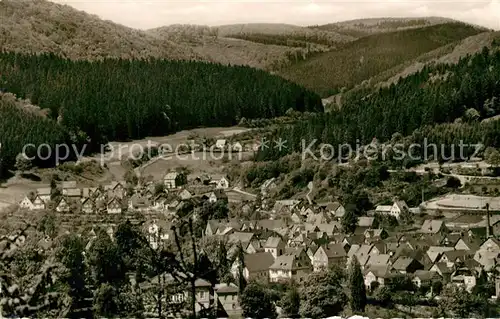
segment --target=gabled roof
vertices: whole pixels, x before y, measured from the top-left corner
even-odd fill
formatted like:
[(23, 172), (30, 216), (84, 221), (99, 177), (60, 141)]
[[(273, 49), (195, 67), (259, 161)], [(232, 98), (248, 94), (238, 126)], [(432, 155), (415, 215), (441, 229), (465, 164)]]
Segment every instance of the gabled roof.
[(341, 244), (329, 244), (327, 245), (323, 245), (318, 248), (318, 249), (322, 249), (324, 251), (328, 258), (336, 258), (347, 257), (347, 254)]
[(218, 199), (227, 199), (228, 197), (226, 193), (221, 189), (218, 189), (214, 190), (211, 194), (212, 196), (212, 194)]
[(422, 281), (425, 281), (436, 280), (440, 278), (439, 274), (433, 271), (421, 270), (416, 270), (413, 276), (413, 278), (418, 278)]
[(178, 177), (179, 173), (175, 172), (171, 172), (167, 173), (164, 177), (165, 180), (174, 180)]
[(215, 142), (216, 147), (224, 147), (226, 145), (227, 141), (226, 139), (220, 139), (216, 140), (216, 144)]
[(470, 251), (466, 250), (450, 250), (452, 251), (447, 251), (443, 252), (442, 256), (446, 256), (446, 257), (449, 261), (454, 262), (458, 259), (460, 261), (465, 261), (465, 260), (473, 257)]
[(462, 237), (464, 238), (460, 238), (455, 244), (455, 248), (459, 242), (462, 241), (463, 241), (466, 246), (472, 251), (476, 251), (480, 248), (480, 244), (481, 245), (479, 241), (472, 238), (468, 238)]
[(425, 220), (422, 226), (420, 231), (423, 233), (427, 233), (434, 234), (439, 232), (444, 225), (444, 221), (440, 220)]
[(369, 254), (372, 249), (373, 249), (373, 245), (362, 245), (355, 251), (354, 255), (355, 255), (362, 266), (366, 264), (367, 261), (370, 256)]
[(280, 219), (280, 220), (261, 219), (261, 220), (256, 221), (255, 225), (257, 226), (255, 227), (262, 229), (266, 229), (271, 230), (285, 227), (286, 226), (284, 221)]
[(215, 284), (214, 289), (217, 294), (234, 293), (238, 293), (239, 289), (235, 284), (231, 283), (228, 284), (226, 283)]
[(38, 188), (37, 190), (37, 194), (41, 196), (50, 196), (51, 194), (51, 188), (49, 187), (41, 187), (43, 188)]
[(282, 239), (281, 238), (272, 236), (268, 238), (264, 246), (264, 248), (277, 248), (282, 241)]
[(362, 216), (358, 218), (357, 226), (362, 227), (371, 227), (373, 223), (374, 219), (374, 217), (370, 217)]
[(82, 193), (81, 189), (77, 188), (69, 188), (64, 190), (63, 191), (63, 192), (65, 196), (74, 197), (80, 197)]
[(211, 283), (203, 279), (199, 278), (195, 280), (195, 286), (198, 287), (210, 287), (212, 286)]
[(254, 233), (246, 232), (235, 232), (231, 234), (230, 233), (228, 240), (229, 243), (237, 243), (239, 242), (244, 243), (248, 243), (253, 239)]
[(448, 267), (446, 263), (435, 263), (432, 268), (436, 268), (443, 274), (451, 274), (453, 272), (453, 268), (452, 267)]
[(61, 184), (61, 188), (65, 189), (69, 189), (76, 188), (77, 186), (77, 182), (75, 181), (62, 181)]
[(392, 205), (378, 205), (375, 210), (375, 212), (380, 213), (386, 213), (391, 211), (392, 207)]
[(401, 276), (401, 274), (395, 273), (390, 265), (385, 265), (381, 266), (373, 266), (365, 267), (364, 272), (365, 276), (366, 275), (371, 272), (372, 273), (377, 277), (386, 279)]
[(393, 268), (397, 270), (406, 271), (411, 264), (413, 263), (417, 263), (421, 264), (418, 261), (410, 257), (402, 256), (401, 256), (392, 264)]
[(276, 180), (277, 179), (273, 177), (273, 178), (267, 180), (263, 182), (261, 186), (259, 187), (262, 189), (266, 189), (273, 184)]
[(244, 263), (249, 272), (256, 272), (261, 271), (268, 270), (270, 266), (274, 263), (274, 259), (271, 253), (267, 252), (257, 252), (259, 253), (249, 254), (245, 254), (244, 257)]
[(390, 255), (388, 254), (378, 254), (380, 255), (376, 255), (370, 256), (366, 264), (368, 266), (384, 266), (389, 264), (390, 260)]
[(394, 204), (395, 205), (402, 211), (406, 209), (409, 209), (408, 206), (404, 200), (398, 200), (400, 201), (395, 201)]

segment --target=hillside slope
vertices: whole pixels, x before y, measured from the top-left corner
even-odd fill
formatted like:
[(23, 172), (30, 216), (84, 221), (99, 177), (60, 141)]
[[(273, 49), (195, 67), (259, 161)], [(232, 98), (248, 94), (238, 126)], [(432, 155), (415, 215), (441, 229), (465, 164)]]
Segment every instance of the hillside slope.
[(407, 29), (418, 28), (440, 24), (454, 22), (452, 19), (440, 17), (424, 17), (402, 18), (388, 18), (376, 18), (358, 19), (338, 22), (324, 25), (312, 26), (310, 28), (335, 32), (356, 37), (361, 37), (374, 34), (396, 31)]
[(353, 42), (345, 44), (342, 48), (318, 55), (302, 62), (297, 63), (280, 71), (280, 75), (316, 91), (323, 96), (328, 96), (336, 93), (343, 87), (350, 88), (382, 72), (443, 46), (482, 32), (482, 30), (462, 23), (448, 23), (439, 25), (373, 35), (361, 38)]
[(163, 40), (150, 36), (146, 32), (133, 29), (108, 21), (101, 20), (96, 16), (74, 9), (70, 6), (57, 4), (43, 0), (26, 1), (4, 0), (0, 2), (0, 48), (8, 51), (25, 52), (50, 52), (74, 59), (91, 59), (101, 57), (139, 58), (149, 56), (173, 59), (192, 59), (198, 56), (189, 48), (172, 42)]
[(290, 47), (281, 45), (265, 44), (248, 41), (242, 39), (228, 38), (220, 35), (217, 28), (198, 25), (172, 25), (148, 30), (146, 32), (159, 40), (167, 40), (188, 47), (198, 56), (203, 60), (213, 62), (224, 64), (239, 65), (245, 65), (261, 69), (270, 70), (274, 69), (279, 66), (289, 64), (289, 56), (302, 55), (305, 50), (302, 48)]
[[(401, 78), (403, 78), (420, 71), (427, 65), (434, 63), (443, 63), (454, 64), (458, 63), (460, 59), (465, 57), (468, 55), (473, 55), (481, 51), (485, 47), (492, 48), (492, 45), (495, 40), (500, 40), (500, 32), (485, 32), (466, 38), (458, 43), (454, 43), (439, 49), (431, 52), (433, 55), (425, 55), (420, 57), (415, 61), (405, 64), (406, 66), (403, 70), (392, 76), (386, 81), (378, 84), (381, 85), (389, 85), (396, 82)], [(435, 56), (435, 58), (430, 58), (431, 56)], [(389, 72), (396, 70), (389, 70)]]
[(160, 40), (167, 40), (188, 47), (204, 60), (218, 63), (236, 65), (245, 65), (268, 70), (275, 70), (291, 64), (298, 59), (302, 59), (312, 52), (325, 52), (340, 44), (356, 40), (356, 38), (328, 31), (318, 30), (293, 25), (266, 23), (256, 23), (254, 24), (243, 24), (225, 25), (212, 27), (200, 25), (171, 25), (147, 30), (148, 34)]

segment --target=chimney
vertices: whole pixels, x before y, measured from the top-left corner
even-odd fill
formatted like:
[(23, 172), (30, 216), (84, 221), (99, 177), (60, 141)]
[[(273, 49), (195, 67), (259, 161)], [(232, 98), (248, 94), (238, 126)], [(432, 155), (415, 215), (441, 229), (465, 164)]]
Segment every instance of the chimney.
[(490, 233), (491, 231), (490, 219), (489, 208), (489, 203), (487, 203), (486, 206), (487, 221), (486, 236), (487, 239), (491, 237), (492, 234)]

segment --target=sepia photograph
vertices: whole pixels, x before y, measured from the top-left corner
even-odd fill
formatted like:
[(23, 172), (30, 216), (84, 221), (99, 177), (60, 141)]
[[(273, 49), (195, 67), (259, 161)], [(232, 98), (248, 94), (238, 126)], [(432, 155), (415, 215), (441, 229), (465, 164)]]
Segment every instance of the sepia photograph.
[(321, 319), (500, 318), (500, 0), (0, 0), (0, 318), (276, 319), (297, 318)]

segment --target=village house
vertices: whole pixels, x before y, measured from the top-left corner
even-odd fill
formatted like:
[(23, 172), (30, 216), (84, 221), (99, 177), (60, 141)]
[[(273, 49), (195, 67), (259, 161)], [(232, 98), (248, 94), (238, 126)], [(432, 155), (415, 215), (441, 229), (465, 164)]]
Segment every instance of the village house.
[(312, 260), (313, 268), (315, 272), (321, 271), (323, 269), (328, 269), (334, 265), (345, 267), (347, 260), (347, 254), (341, 244), (330, 244), (319, 246), (313, 256)]
[(429, 270), (430, 272), (434, 272), (440, 275), (444, 280), (445, 281), (449, 281), (452, 273), (453, 273), (454, 269), (451, 267), (447, 267), (447, 264), (445, 263), (435, 263)]
[(366, 269), (367, 268), (375, 266), (375, 267), (380, 266), (390, 265), (392, 264), (390, 258), (391, 256), (388, 254), (380, 254), (378, 255), (371, 255), (365, 265)]
[(37, 194), (42, 200), (42, 201), (46, 203), (50, 201), (51, 197), (52, 189), (49, 187), (44, 187), (42, 188), (38, 188), (37, 190)]
[(175, 189), (180, 187), (181, 186), (186, 184), (187, 180), (185, 174), (177, 172), (170, 172), (165, 175), (163, 179), (164, 185), (166, 189)]
[(469, 269), (465, 267), (461, 268), (459, 268), (454, 271), (451, 275), (451, 283), (455, 285), (463, 287), (470, 293), (475, 286), (476, 284), (476, 275), (474, 270)]
[(33, 210), (42, 210), (46, 209), (47, 205), (45, 201), (43, 200), (41, 196), (37, 195), (33, 201)]
[(228, 317), (239, 317), (241, 314), (241, 308), (239, 303), (238, 292), (239, 294), (239, 289), (236, 285), (232, 283), (228, 284), (225, 283), (215, 284), (214, 288), (215, 294), (215, 299), (219, 301), (215, 306), (221, 305)]
[(187, 189), (182, 189), (179, 193), (178, 195), (178, 199), (182, 201), (188, 200), (192, 198), (193, 196)]
[(406, 203), (405, 201), (396, 201), (391, 205), (380, 205), (376, 207), (375, 212), (376, 213), (383, 215), (389, 215), (394, 217), (398, 219), (400, 219), (401, 214), (405, 212), (409, 212), (409, 208)]
[(214, 203), (218, 201), (226, 201), (227, 203), (228, 199), (227, 194), (221, 189), (217, 189), (210, 193), (208, 200), (210, 203)]
[[(274, 259), (271, 253), (267, 252), (259, 252), (252, 254), (244, 254), (244, 265), (243, 274), (246, 281), (255, 280), (266, 282), (270, 281), (269, 280), (269, 267), (274, 263)], [(239, 267), (240, 263), (237, 255), (236, 259), (231, 268), (231, 273), (236, 280), (238, 277)]]
[(89, 197), (88, 197), (84, 199), (81, 205), (81, 212), (86, 214), (90, 214), (94, 212), (95, 212), (95, 203), (93, 199)]
[(115, 198), (112, 198), (107, 204), (106, 208), (109, 215), (110, 214), (120, 214), (122, 211), (122, 205), (119, 199)]
[(438, 258), (437, 262), (440, 263), (446, 263), (448, 268), (449, 267), (453, 267), (458, 264), (460, 264), (464, 262), (469, 259), (473, 259), (473, 255), (470, 251), (464, 250), (453, 250), (449, 251), (446, 251), (441, 254), (440, 258)]
[(225, 139), (218, 139), (217, 141), (216, 139), (215, 147), (221, 150), (225, 150), (227, 146), (227, 140)]
[(371, 229), (374, 221), (374, 217), (362, 216), (358, 218), (357, 226), (355, 230), (355, 233), (358, 234), (363, 234), (367, 229)]
[(485, 241), (475, 253), (474, 256), (474, 260), (481, 264), (484, 269), (488, 271), (496, 267), (496, 261), (500, 256), (500, 241), (494, 238), (490, 238)]
[(34, 208), (34, 206), (32, 200), (29, 195), (26, 195), (21, 201), (19, 204), (20, 208), (31, 210), (35, 209)]
[(221, 189), (225, 190), (229, 188), (230, 186), (229, 179), (226, 177), (228, 176), (213, 176), (210, 183), (215, 185), (216, 189)]
[(480, 246), (480, 242), (471, 238), (460, 238), (455, 244), (454, 246), (455, 250), (466, 250), (475, 252), (475, 251), (479, 250)]
[(109, 195), (109, 197), (125, 198), (126, 194), (126, 182), (114, 181), (104, 187), (104, 189)]
[(445, 234), (449, 232), (449, 231), (444, 222), (445, 221), (439, 220), (425, 220), (420, 230), (421, 233), (428, 234)]
[(274, 259), (275, 259), (279, 256), (280, 256), (284, 253), (286, 245), (285, 241), (278, 237), (269, 237), (263, 247), (265, 252), (268, 252), (272, 254)]
[(261, 186), (260, 185), (260, 189), (262, 196), (267, 196), (269, 192), (276, 188), (277, 187), (276, 178), (272, 178), (263, 182)]
[(305, 251), (303, 249), (299, 249), (292, 252), (287, 252), (282, 255), (277, 257), (274, 262), (269, 268), (269, 277), (271, 282), (289, 281), (292, 280), (299, 283), (303, 282), (307, 276), (312, 270), (311, 262)]
[(450, 251), (454, 250), (454, 247), (438, 246), (432, 246), (428, 248), (427, 252), (426, 252), (431, 262), (434, 263), (441, 257), (442, 253), (447, 252), (445, 251)]
[(382, 228), (383, 229), (368, 229), (364, 232), (365, 240), (370, 241), (383, 240), (387, 238), (389, 236), (386, 230)]
[(66, 197), (67, 198), (74, 200), (79, 200), (81, 197), (82, 193), (81, 189), (77, 188), (63, 188), (62, 193), (62, 195)]
[(410, 257), (401, 256), (392, 265), (393, 269), (403, 274), (413, 273), (417, 270), (423, 270), (424, 266), (418, 261)]
[[(150, 201), (146, 197), (139, 194), (133, 194), (128, 200), (128, 208), (130, 211), (145, 212), (149, 211), (149, 210), (152, 206)], [(121, 201), (117, 198), (114, 199), (119, 202)]]
[(62, 213), (62, 212), (66, 213), (70, 211), (70, 207), (68, 202), (64, 197), (62, 198), (61, 198), (59, 202), (56, 206), (56, 211)]
[(414, 274), (413, 275), (412, 281), (415, 285), (416, 287), (429, 286), (431, 287), (433, 282), (441, 280), (441, 279), (440, 275), (436, 272), (423, 270), (416, 270)]
[(364, 244), (360, 246), (358, 245), (353, 245), (349, 251), (348, 253), (348, 257), (351, 258), (352, 256), (356, 256), (362, 268), (364, 267), (370, 257), (370, 256), (379, 255), (380, 253), (379, 249), (374, 245), (366, 245)]
[(385, 265), (383, 266), (375, 266), (364, 269), (364, 282), (367, 289), (371, 291), (377, 286), (386, 286), (395, 278), (402, 276), (403, 275), (395, 271), (394, 271), (390, 265)]

